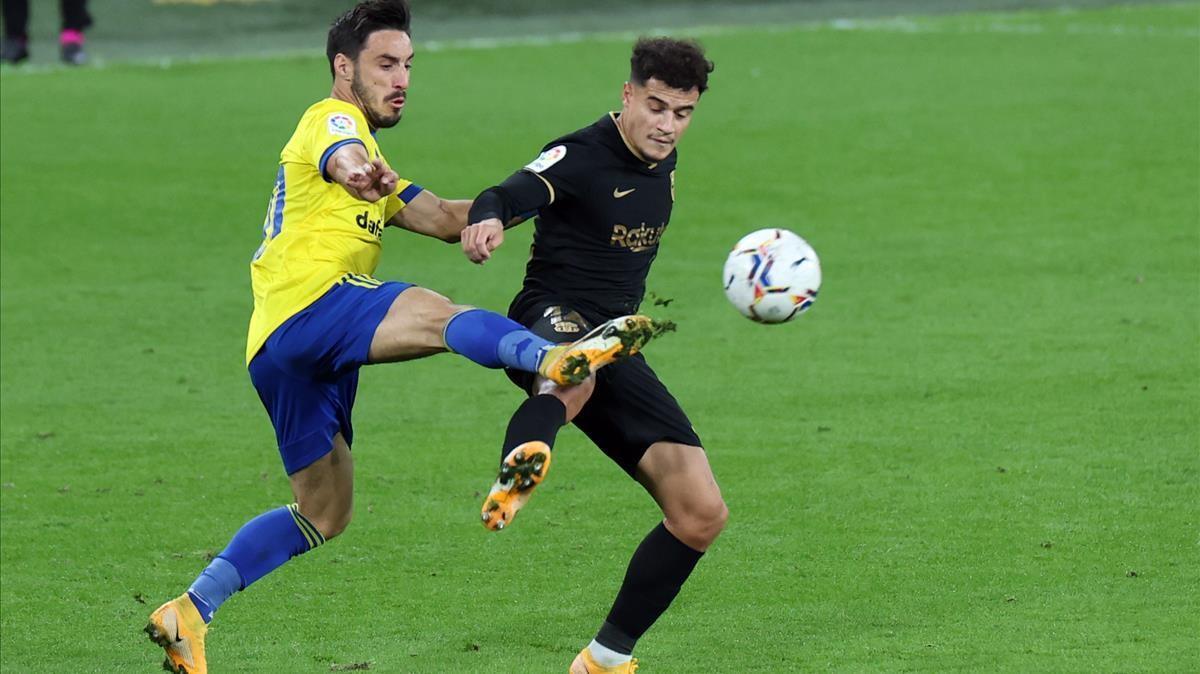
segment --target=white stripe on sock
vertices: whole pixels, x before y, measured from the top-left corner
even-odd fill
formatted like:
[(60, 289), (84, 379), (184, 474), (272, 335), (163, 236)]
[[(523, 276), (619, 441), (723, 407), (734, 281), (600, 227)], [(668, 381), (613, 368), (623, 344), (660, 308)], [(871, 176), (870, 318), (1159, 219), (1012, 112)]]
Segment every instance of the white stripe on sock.
[(632, 656), (629, 654), (623, 654), (615, 651), (600, 644), (596, 641), (592, 640), (588, 648), (593, 659), (598, 664), (605, 667), (614, 667), (629, 662)]

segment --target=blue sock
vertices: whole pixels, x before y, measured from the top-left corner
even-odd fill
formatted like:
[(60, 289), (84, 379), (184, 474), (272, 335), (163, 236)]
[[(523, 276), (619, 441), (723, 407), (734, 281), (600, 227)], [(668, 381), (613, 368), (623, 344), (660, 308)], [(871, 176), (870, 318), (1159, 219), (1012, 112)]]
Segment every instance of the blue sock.
[(194, 581), (188, 592), (206, 622), (210, 621), (218, 607), (233, 594), (247, 587), (290, 559), (322, 544), (325, 539), (315, 527), (300, 513), (296, 503), (263, 513), (242, 526), (227, 546)]
[(554, 345), (529, 331), (518, 323), (493, 312), (480, 309), (470, 309), (453, 316), (445, 327), (444, 336), (447, 346), (453, 351), (485, 367), (494, 368), (508, 367), (529, 372), (536, 372), (543, 350)]

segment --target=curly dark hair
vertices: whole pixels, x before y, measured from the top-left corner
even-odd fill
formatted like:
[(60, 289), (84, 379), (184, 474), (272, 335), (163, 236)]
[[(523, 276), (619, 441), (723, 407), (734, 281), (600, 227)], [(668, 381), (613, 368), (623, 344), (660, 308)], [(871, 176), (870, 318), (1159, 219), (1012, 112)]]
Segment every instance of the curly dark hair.
[(708, 76), (714, 69), (714, 64), (705, 57), (703, 47), (695, 40), (683, 40), (664, 37), (641, 37), (633, 47), (630, 81), (643, 85), (651, 78), (655, 78), (674, 88), (686, 91), (697, 88), (702, 95), (708, 88)]
[(378, 30), (399, 30), (411, 35), (410, 26), (411, 13), (407, 0), (364, 0), (334, 20), (328, 32), (326, 52), (330, 67), (331, 75), (335, 75), (333, 66), (335, 58), (338, 53), (344, 54), (353, 60), (357, 59), (370, 35)]

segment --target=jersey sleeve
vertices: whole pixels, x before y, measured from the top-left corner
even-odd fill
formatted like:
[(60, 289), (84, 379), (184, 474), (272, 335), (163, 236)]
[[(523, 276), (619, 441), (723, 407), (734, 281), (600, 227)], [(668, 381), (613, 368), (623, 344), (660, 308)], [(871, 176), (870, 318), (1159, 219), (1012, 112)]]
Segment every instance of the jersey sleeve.
[(326, 170), (328, 161), (335, 151), (349, 144), (358, 144), (367, 147), (363, 134), (370, 133), (354, 116), (343, 111), (331, 110), (313, 116), (308, 127), (304, 153), (304, 159), (316, 166), (325, 182), (332, 182)]
[(575, 197), (584, 193), (589, 172), (588, 152), (589, 148), (585, 145), (573, 142), (556, 142), (546, 147), (540, 155), (521, 170), (538, 176), (546, 185), (550, 193), (549, 203), (553, 203), (565, 195)]
[(397, 191), (387, 198), (384, 221), (385, 223), (389, 221), (419, 194), (425, 189), (423, 187), (405, 179), (399, 178), (397, 184)]

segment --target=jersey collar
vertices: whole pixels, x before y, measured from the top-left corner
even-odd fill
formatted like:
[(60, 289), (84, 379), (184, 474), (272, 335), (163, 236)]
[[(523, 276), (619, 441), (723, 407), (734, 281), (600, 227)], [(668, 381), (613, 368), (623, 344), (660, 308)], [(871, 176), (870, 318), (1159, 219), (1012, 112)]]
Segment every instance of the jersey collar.
[(611, 110), (608, 114), (622, 141), (631, 154), (648, 169), (653, 170), (658, 166), (658, 162), (647, 162), (645, 157), (641, 154), (625, 135), (617, 121), (620, 113)]

